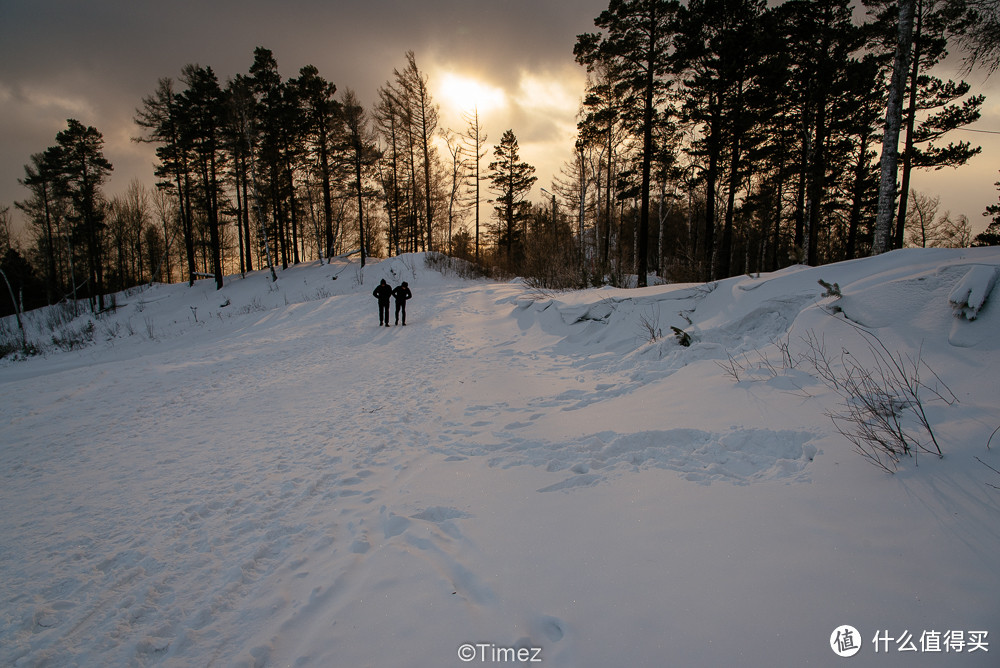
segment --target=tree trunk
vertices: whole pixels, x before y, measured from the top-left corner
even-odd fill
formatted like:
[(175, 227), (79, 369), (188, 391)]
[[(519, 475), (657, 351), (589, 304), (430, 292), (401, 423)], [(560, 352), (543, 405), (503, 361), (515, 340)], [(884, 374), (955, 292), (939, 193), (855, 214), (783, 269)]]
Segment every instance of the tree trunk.
[(46, 235), (48, 247), (47, 251), (47, 270), (48, 274), (47, 289), (47, 302), (51, 305), (58, 295), (59, 289), (59, 283), (57, 279), (57, 273), (52, 218), (49, 200), (49, 187), (48, 183), (42, 183), (42, 193), (46, 231)]
[(365, 267), (367, 254), (363, 215), (363, 195), (362, 172), (362, 150), (360, 137), (358, 139), (355, 148), (356, 153), (354, 162), (357, 191), (358, 219), (359, 229), (359, 243), (361, 258), (360, 266)]
[(913, 139), (918, 91), (918, 79), (921, 53), (920, 48), (923, 10), (922, 5), (918, 9), (916, 19), (916, 26), (913, 33), (913, 51), (909, 76), (910, 95), (906, 115), (906, 134), (903, 154), (902, 177), (900, 189), (900, 197), (892, 248), (903, 248), (904, 235), (913, 153)]
[(252, 254), (252, 248), (250, 230), (250, 204), (248, 194), (248, 186), (249, 178), (247, 172), (247, 160), (246, 156), (241, 156), (242, 187), (243, 193), (243, 210), (241, 214), (239, 224), (242, 228), (243, 232), (242, 237), (244, 245), (244, 252), (246, 264), (246, 271), (253, 271)]
[(732, 124), (730, 150), (730, 163), (727, 201), (723, 231), (717, 264), (719, 278), (726, 278), (730, 276), (736, 192), (740, 184), (740, 172), (742, 168), (742, 145), (741, 141), (743, 136), (742, 123), (743, 93), (743, 81), (737, 83), (736, 98), (734, 108), (736, 116)]
[(731, 159), (726, 208), (723, 229), (718, 258), (716, 264), (718, 268), (717, 273), (718, 278), (726, 278), (730, 276), (733, 232), (735, 209), (735, 199), (740, 180), (739, 176), (741, 167), (741, 151), (740, 134), (737, 128), (733, 129), (733, 138), (730, 148)]
[(856, 258), (860, 223), (864, 194), (864, 180), (867, 169), (867, 142), (863, 132), (859, 137), (859, 145), (857, 159), (855, 164), (852, 194), (852, 202), (849, 217), (847, 245), (845, 251), (845, 259), (850, 260)]
[(650, 208), (650, 193), (652, 154), (654, 149), (653, 140), (654, 99), (655, 89), (655, 64), (657, 56), (655, 49), (656, 41), (654, 32), (650, 39), (650, 48), (646, 60), (646, 84), (643, 120), (643, 156), (642, 160), (640, 217), (636, 234), (636, 261), (637, 287), (647, 287), (647, 275), (648, 235)]
[(299, 250), (298, 218), (296, 196), (296, 189), (294, 179), (294, 167), (289, 163), (286, 170), (288, 182), (289, 194), (289, 205), (291, 229), (292, 262), (294, 266), (300, 263)]
[(809, 231), (806, 252), (806, 262), (810, 267), (819, 265), (818, 249), (819, 231), (822, 198), (825, 190), (824, 184), (826, 173), (826, 155), (825, 150), (827, 138), (826, 106), (827, 108), (826, 94), (825, 90), (820, 92), (816, 112), (815, 130), (808, 198), (809, 202)]
[(717, 100), (712, 93), (709, 103), (710, 107), (710, 132), (707, 138), (709, 163), (706, 175), (706, 197), (703, 248), (704, 274), (705, 281), (714, 278), (713, 261), (715, 233), (715, 212), (717, 182), (721, 147), (721, 125)]
[(899, 0), (899, 20), (896, 50), (888, 98), (880, 164), (880, 179), (878, 208), (872, 252), (873, 256), (889, 250), (895, 204), (898, 152), (898, 144), (902, 112), (902, 102), (911, 49), (915, 0)]

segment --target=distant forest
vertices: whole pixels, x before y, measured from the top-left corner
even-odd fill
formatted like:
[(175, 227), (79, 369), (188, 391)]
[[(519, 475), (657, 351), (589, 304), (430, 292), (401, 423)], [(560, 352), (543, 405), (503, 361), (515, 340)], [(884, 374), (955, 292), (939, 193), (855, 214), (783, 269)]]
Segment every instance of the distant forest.
[(429, 81), (410, 51), (366, 109), (350, 89), (340, 90), (311, 64), (285, 80), (270, 49), (256, 48), (248, 72), (221, 83), (210, 66), (186, 65), (177, 79), (163, 77), (136, 106), (136, 139), (157, 155), (155, 188), (134, 181), (122, 195), (106, 198), (101, 190), (113, 166), (104, 158), (102, 133), (71, 118), (49, 148), (31, 156), (22, 181), (28, 196), (15, 204), (29, 220), (30, 243), (20, 250), (10, 242), (9, 210), (0, 210), (4, 311), (84, 298), (96, 312), (112, 305), (107, 295), (144, 283), (213, 279), (221, 289), (226, 275), (267, 269), (275, 279), (288, 265), (349, 255), (357, 259), (431, 250), (466, 260), (483, 275), (525, 277), (541, 288), (644, 285), (649, 281), (705, 281), (803, 263), (818, 265), (909, 246), (959, 246), (1000, 243), (1000, 204), (987, 210), (994, 223), (973, 240), (969, 220), (939, 212), (936, 199), (910, 190), (912, 170), (962, 166), (981, 150), (956, 132), (979, 118), (984, 99), (964, 81), (941, 80), (934, 73), (950, 48), (961, 47), (969, 65), (996, 69), (999, 0), (864, 0), (792, 0), (773, 6), (762, 0), (612, 0), (590, 33), (579, 35), (572, 54), (587, 73), (587, 91), (580, 107), (575, 157), (543, 191), (543, 203), (529, 202), (535, 169), (519, 157), (516, 128), (489, 128), (499, 141), (491, 146), (475, 110), (464, 117), (465, 128), (441, 128)]

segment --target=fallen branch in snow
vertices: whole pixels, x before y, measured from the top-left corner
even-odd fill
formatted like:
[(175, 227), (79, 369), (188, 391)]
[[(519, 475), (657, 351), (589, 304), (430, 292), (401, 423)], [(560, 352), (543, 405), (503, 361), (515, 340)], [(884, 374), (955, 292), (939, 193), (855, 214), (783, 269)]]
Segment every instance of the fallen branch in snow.
[(822, 294), (822, 298), (831, 297), (841, 298), (842, 296), (841, 290), (839, 284), (835, 282), (831, 284), (819, 278), (818, 283), (827, 290)]
[(671, 326), (671, 329), (674, 333), (675, 337), (679, 344), (685, 347), (690, 347), (692, 342), (692, 338), (689, 333), (675, 326)]

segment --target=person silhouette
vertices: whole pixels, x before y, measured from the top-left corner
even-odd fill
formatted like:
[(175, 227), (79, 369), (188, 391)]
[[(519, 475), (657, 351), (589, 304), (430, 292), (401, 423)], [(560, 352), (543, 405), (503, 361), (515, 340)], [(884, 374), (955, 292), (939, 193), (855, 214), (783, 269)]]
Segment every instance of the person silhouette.
[(374, 290), (372, 294), (378, 299), (379, 317), (379, 326), (385, 325), (387, 328), (389, 325), (389, 312), (390, 298), (393, 294), (393, 290), (387, 283), (385, 279), (382, 279), (379, 285)]
[(408, 299), (412, 298), (412, 294), (406, 281), (403, 281), (401, 285), (396, 287), (391, 293), (395, 300), (395, 324), (400, 325), (400, 315), (402, 312), (402, 325), (405, 326), (406, 314), (405, 306)]

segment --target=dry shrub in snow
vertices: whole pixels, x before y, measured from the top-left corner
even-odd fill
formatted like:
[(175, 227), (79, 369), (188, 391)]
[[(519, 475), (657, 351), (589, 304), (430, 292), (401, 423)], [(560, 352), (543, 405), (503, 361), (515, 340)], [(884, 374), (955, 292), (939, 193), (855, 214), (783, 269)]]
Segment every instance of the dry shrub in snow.
[(948, 387), (926, 363), (918, 350), (916, 356), (890, 351), (875, 334), (855, 326), (867, 343), (869, 354), (862, 360), (843, 349), (838, 362), (833, 361), (820, 341), (814, 336), (805, 338), (807, 349), (802, 358), (821, 379), (841, 397), (841, 409), (828, 413), (839, 432), (849, 440), (860, 454), (888, 472), (894, 472), (903, 456), (916, 457), (920, 451), (944, 457), (926, 410), (926, 402), (941, 401), (951, 406), (958, 400)]

